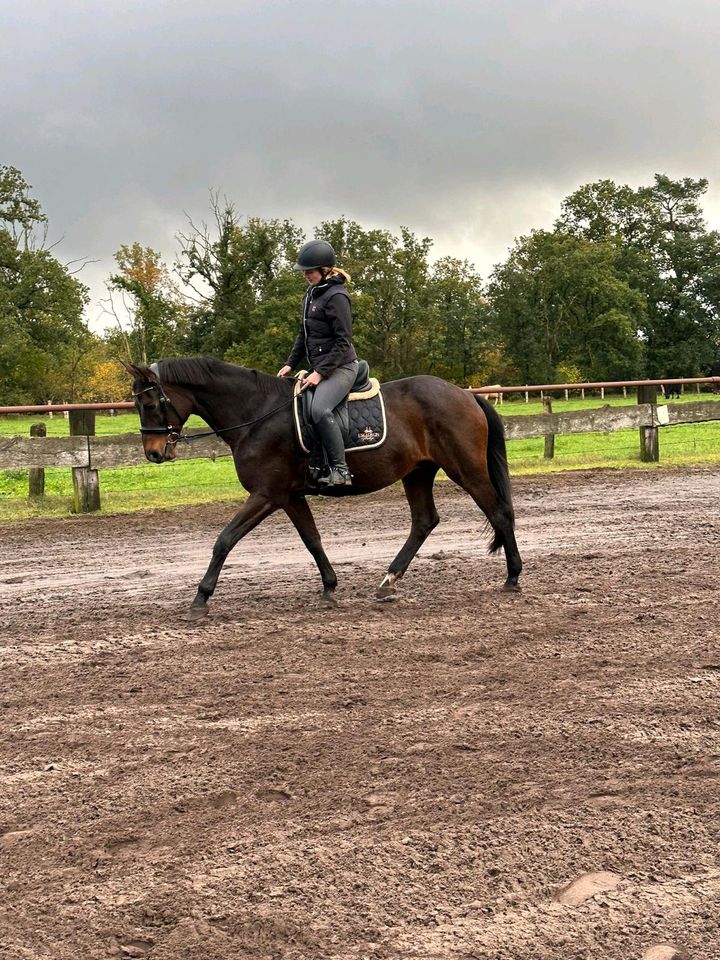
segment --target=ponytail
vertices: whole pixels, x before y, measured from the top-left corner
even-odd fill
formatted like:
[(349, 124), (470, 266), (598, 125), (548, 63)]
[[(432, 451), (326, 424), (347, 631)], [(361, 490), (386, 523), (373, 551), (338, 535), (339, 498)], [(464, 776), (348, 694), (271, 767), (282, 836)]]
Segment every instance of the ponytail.
[(346, 283), (350, 283), (351, 279), (350, 275), (344, 270), (336, 266), (332, 266), (334, 267), (323, 268), (323, 277), (327, 278), (340, 275), (344, 277)]

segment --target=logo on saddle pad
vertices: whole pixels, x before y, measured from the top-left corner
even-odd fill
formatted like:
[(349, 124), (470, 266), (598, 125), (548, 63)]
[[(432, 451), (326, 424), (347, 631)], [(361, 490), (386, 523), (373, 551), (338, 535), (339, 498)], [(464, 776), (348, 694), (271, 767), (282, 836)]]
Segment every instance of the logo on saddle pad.
[(372, 429), (372, 428), (368, 426), (356, 435), (359, 442), (366, 443), (374, 442), (380, 439), (381, 433)]

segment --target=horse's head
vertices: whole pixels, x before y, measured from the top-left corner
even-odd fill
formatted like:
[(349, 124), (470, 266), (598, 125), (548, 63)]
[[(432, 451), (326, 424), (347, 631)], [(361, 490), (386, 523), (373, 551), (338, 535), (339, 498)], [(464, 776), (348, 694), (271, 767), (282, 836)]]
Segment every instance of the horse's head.
[(155, 463), (174, 460), (176, 456), (176, 445), (182, 429), (192, 410), (192, 401), (185, 391), (177, 387), (167, 387), (162, 384), (155, 370), (149, 367), (129, 363), (123, 365), (133, 380), (132, 390), (136, 408), (139, 412), (143, 447), (147, 459)]

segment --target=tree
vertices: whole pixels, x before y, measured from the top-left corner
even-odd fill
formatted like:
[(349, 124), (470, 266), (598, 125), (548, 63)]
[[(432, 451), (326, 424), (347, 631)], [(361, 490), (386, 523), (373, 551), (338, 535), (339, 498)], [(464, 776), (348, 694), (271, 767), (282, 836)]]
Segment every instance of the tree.
[(41, 209), (39, 202), (30, 196), (31, 186), (26, 182), (18, 168), (0, 165), (0, 220), (4, 225), (4, 229), (9, 231), (17, 245), (22, 239), (27, 246), (34, 230), (41, 224), (45, 224), (47, 220)]
[(399, 238), (386, 230), (365, 230), (355, 221), (341, 218), (319, 224), (315, 234), (328, 240), (334, 247), (340, 264), (351, 274), (355, 341), (360, 352), (382, 379), (391, 379), (427, 371), (424, 350), (427, 344), (426, 329), (429, 314), (428, 291), (430, 238), (419, 238), (406, 228), (401, 228)]
[[(145, 364), (156, 359), (178, 355), (183, 352), (187, 328), (187, 306), (160, 255), (157, 251), (136, 242), (129, 246), (123, 244), (115, 254), (118, 272), (110, 277), (108, 284), (109, 300), (105, 308), (114, 319), (116, 327), (109, 335), (109, 339), (128, 360)], [(120, 295), (120, 305), (112, 298), (115, 293)]]
[(87, 289), (43, 246), (45, 235), (39, 236), (34, 232), (47, 222), (38, 202), (30, 197), (30, 187), (14, 167), (0, 167), (0, 388), (5, 402), (43, 402), (47, 400), (73, 399), (77, 392), (80, 362), (93, 340), (82, 316), (87, 300)]
[(482, 280), (470, 263), (446, 256), (432, 266), (429, 276), (427, 296), (428, 312), (423, 353), (426, 364), (425, 371), (460, 384), (477, 383), (487, 375), (489, 366), (497, 363), (496, 344), (490, 340), (488, 303), (483, 294)]
[(292, 270), (297, 251), (304, 239), (302, 231), (289, 220), (249, 218), (243, 222), (232, 204), (212, 194), (211, 201), (214, 226), (190, 224), (189, 231), (179, 235), (181, 248), (177, 263), (178, 273), (194, 295), (186, 346), (194, 352), (208, 352), (248, 365), (269, 369), (279, 366), (287, 354), (297, 331), (303, 286), (302, 279)]
[(644, 320), (644, 297), (631, 287), (618, 271), (620, 252), (617, 242), (593, 241), (557, 230), (553, 232), (537, 231), (517, 241), (507, 261), (495, 269), (488, 288), (492, 321), (497, 339), (506, 345), (506, 351), (524, 383), (555, 382), (560, 365), (573, 364), (589, 380), (630, 378), (640, 372), (641, 346), (636, 332)]
[(584, 239), (617, 243), (621, 252), (617, 265), (618, 271), (630, 286), (644, 296), (647, 306), (640, 332), (645, 345), (647, 373), (653, 377), (698, 375), (709, 370), (720, 349), (720, 284), (720, 234), (707, 230), (700, 203), (708, 187), (708, 180), (687, 178), (675, 180), (657, 173), (653, 184), (635, 189), (606, 180), (584, 186), (565, 200), (557, 227)]
[(129, 395), (129, 384), (127, 372), (118, 361), (116, 354), (111, 344), (106, 341), (98, 340), (95, 346), (84, 358), (82, 387), (78, 398), (83, 401), (93, 402), (109, 402), (126, 400)]

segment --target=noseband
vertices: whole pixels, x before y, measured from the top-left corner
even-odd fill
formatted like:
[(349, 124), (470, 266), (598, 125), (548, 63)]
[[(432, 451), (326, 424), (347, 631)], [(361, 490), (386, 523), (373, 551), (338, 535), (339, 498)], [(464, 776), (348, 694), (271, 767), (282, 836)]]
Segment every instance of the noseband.
[(158, 382), (137, 392), (133, 392), (133, 397), (137, 398), (143, 394), (153, 390), (157, 390), (159, 394), (161, 408), (165, 422), (165, 425), (161, 427), (146, 427), (142, 425), (142, 412), (140, 430), (141, 434), (153, 434), (166, 435), (166, 441), (165, 448), (163, 452), (163, 458), (169, 446), (173, 447), (177, 445), (178, 441), (182, 439), (181, 432), (181, 428), (177, 428), (171, 425), (168, 420), (168, 409), (172, 407), (172, 403), (165, 393), (160, 382)]

